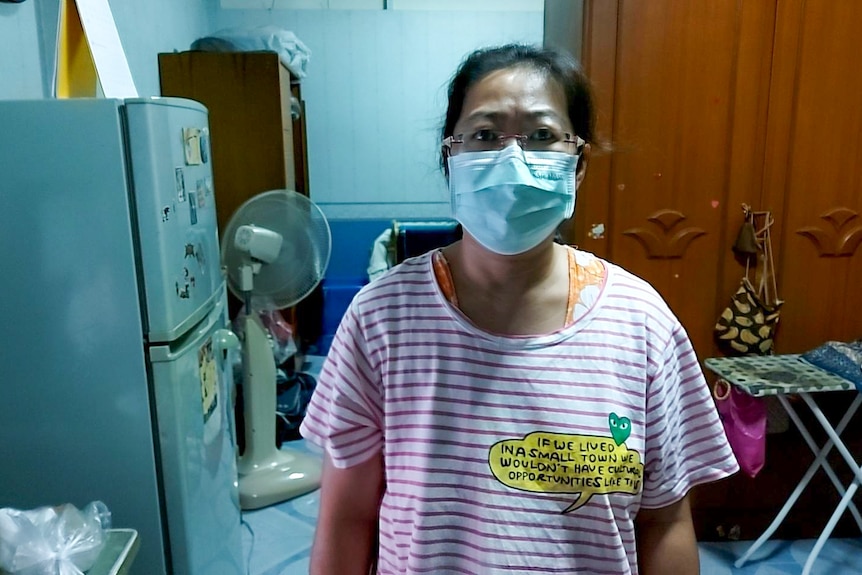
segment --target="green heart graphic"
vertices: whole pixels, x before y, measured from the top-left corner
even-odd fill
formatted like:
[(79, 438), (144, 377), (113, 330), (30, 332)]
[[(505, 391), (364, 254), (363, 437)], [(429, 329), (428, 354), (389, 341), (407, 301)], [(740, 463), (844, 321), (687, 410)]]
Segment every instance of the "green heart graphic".
[(609, 418), (609, 425), (612, 436), (615, 442), (618, 446), (624, 443), (630, 435), (631, 431), (631, 422), (629, 418), (625, 417), (620, 417), (615, 413), (610, 413)]

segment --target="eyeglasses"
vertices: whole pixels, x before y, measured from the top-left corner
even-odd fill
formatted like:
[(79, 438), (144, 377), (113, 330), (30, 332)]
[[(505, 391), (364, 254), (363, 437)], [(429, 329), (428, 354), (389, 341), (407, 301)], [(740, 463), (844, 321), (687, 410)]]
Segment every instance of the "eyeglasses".
[(528, 135), (507, 133), (490, 129), (482, 129), (468, 135), (460, 134), (447, 137), (443, 140), (442, 145), (453, 153), (460, 151), (493, 151), (503, 148), (509, 140), (515, 140), (524, 151), (557, 151), (572, 152), (571, 145), (574, 144), (575, 154), (580, 155), (585, 144), (584, 140), (569, 133), (557, 132), (547, 128), (541, 128)]

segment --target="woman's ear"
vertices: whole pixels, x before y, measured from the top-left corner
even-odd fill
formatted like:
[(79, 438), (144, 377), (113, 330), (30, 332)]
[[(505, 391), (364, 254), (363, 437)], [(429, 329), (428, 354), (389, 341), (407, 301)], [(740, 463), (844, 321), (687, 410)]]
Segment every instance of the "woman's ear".
[(578, 159), (578, 164), (576, 168), (576, 185), (579, 187), (585, 176), (587, 166), (591, 150), (591, 146), (587, 142), (584, 146)]

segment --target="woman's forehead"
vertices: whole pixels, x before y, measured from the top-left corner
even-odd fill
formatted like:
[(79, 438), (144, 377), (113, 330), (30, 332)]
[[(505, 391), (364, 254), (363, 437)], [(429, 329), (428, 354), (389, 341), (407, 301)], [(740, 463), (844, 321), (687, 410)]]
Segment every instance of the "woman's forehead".
[(522, 67), (498, 70), (490, 73), (468, 88), (458, 123), (486, 119), (494, 121), (514, 117), (529, 119), (539, 119), (550, 117), (562, 122), (569, 123), (565, 92), (558, 82), (543, 72)]

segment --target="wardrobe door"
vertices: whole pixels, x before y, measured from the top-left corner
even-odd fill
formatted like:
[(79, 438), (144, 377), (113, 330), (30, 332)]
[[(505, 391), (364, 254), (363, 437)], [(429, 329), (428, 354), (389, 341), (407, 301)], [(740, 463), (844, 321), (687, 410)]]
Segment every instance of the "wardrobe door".
[[(582, 60), (596, 90), (599, 133), (613, 145), (610, 152), (593, 154), (586, 179), (579, 193), (574, 225), (565, 234), (569, 241), (620, 264), (651, 282), (668, 302), (691, 336), (700, 359), (718, 354), (713, 338), (714, 322), (738, 286), (745, 269), (730, 250), (743, 219), (742, 203), (774, 213), (773, 235), (780, 295), (785, 301), (775, 343), (778, 353), (802, 352), (830, 339), (848, 340), (862, 337), (862, 313), (858, 312), (862, 280), (862, 75), (857, 71), (855, 38), (862, 27), (862, 3), (824, 0), (768, 0), (752, 2), (679, 2), (668, 0), (586, 0), (583, 13)], [(736, 535), (753, 540), (768, 525), (812, 460), (809, 451), (794, 429), (768, 437), (766, 466), (755, 480), (742, 474), (694, 490), (692, 504), (698, 536), (705, 540)], [(816, 538), (839, 498), (827, 479), (817, 474), (776, 535), (785, 538)], [(819, 399), (828, 413), (840, 413), (847, 398), (837, 393)], [(862, 431), (858, 425), (845, 433), (852, 452), (862, 448)], [(835, 534), (859, 533), (847, 520), (840, 521)], [(818, 424), (802, 413), (806, 426), (815, 429)], [(849, 480), (839, 460), (836, 473)]]
[(726, 305), (742, 274), (729, 249), (742, 218), (741, 203), (757, 205), (762, 175), (775, 9), (771, 2), (675, 2), (654, 0), (586, 1), (584, 17), (583, 62), (596, 91), (599, 134), (612, 145), (611, 153), (595, 152), (578, 199), (574, 229), (568, 232), (568, 241), (605, 257), (649, 281), (661, 293), (685, 326), (701, 359), (714, 355), (713, 328), (720, 310)]
[[(743, 220), (742, 202), (759, 207), (763, 179), (775, 19), (775, 2), (677, 2), (666, 0), (587, 1), (585, 6), (582, 60), (595, 88), (599, 135), (611, 143), (611, 151), (593, 153), (583, 187), (579, 190), (574, 225), (566, 239), (623, 266), (652, 283), (682, 321), (701, 360), (717, 354), (713, 337), (714, 323), (738, 285), (744, 270), (729, 249)], [(782, 470), (772, 470), (782, 460), (772, 456), (770, 469), (762, 474), (756, 490), (744, 474), (699, 488), (692, 493), (693, 514), (698, 537), (703, 540), (727, 537), (734, 525), (752, 539), (766, 526), (786, 496)]]
[(862, 314), (859, 301), (862, 294), (862, 156), (862, 76), (858, 62), (858, 37), (862, 24), (862, 3), (822, 0), (788, 0), (779, 3), (776, 22), (776, 36), (772, 92), (769, 117), (763, 205), (775, 211), (777, 223), (776, 250), (780, 296), (785, 300), (776, 339), (779, 353), (802, 352), (831, 339), (845, 341), (862, 337)]

